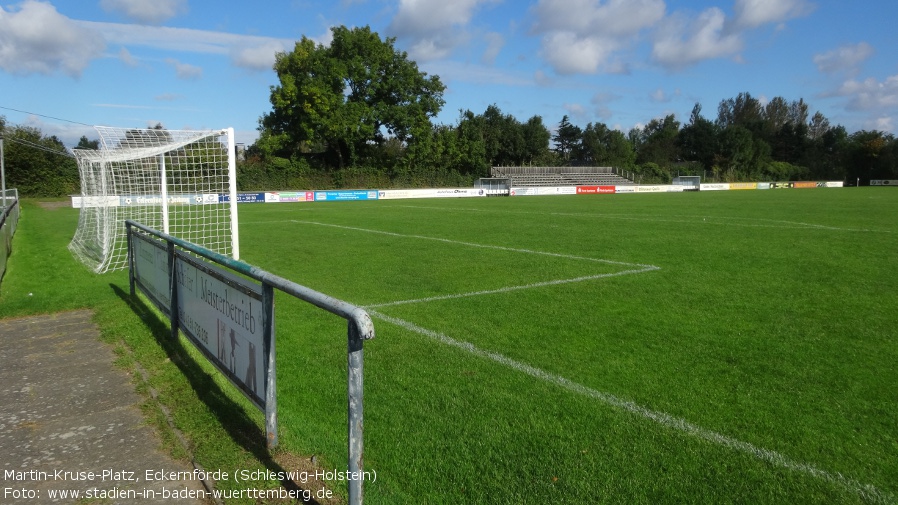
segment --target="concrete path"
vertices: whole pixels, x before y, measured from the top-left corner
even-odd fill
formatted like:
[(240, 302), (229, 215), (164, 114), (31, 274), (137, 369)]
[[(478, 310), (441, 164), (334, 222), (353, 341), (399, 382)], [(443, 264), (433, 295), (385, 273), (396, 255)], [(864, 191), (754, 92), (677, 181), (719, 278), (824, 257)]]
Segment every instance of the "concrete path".
[[(136, 394), (130, 376), (113, 365), (114, 355), (108, 345), (100, 342), (98, 329), (91, 321), (91, 312), (84, 310), (52, 315), (0, 320), (0, 489), (0, 504), (80, 503), (125, 504), (161, 503), (207, 503), (206, 499), (187, 499), (183, 495), (206, 496), (202, 482), (192, 478), (193, 467), (183, 462), (177, 462), (160, 450), (160, 441), (153, 429), (147, 425), (139, 409), (142, 398)], [(58, 496), (61, 491), (78, 491), (80, 496)]]

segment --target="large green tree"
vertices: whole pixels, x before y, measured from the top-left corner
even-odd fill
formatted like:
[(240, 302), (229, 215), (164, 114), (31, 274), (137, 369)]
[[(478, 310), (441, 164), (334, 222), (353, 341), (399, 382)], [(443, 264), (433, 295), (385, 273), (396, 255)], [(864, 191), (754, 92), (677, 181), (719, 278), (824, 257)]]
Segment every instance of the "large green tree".
[(564, 115), (558, 126), (556, 134), (551, 138), (555, 144), (555, 150), (558, 154), (566, 163), (570, 162), (572, 156), (575, 156), (580, 144), (582, 135), (582, 129), (571, 123), (568, 116)]
[(632, 168), (635, 162), (636, 154), (632, 145), (622, 132), (608, 128), (604, 123), (589, 123), (583, 131), (577, 157), (583, 164), (598, 166), (608, 166), (625, 169)]
[(429, 76), (419, 70), (416, 63), (394, 47), (395, 38), (382, 39), (368, 27), (349, 29), (342, 26), (332, 28), (333, 39), (327, 47), (304, 37), (296, 43), (293, 51), (278, 54), (274, 65), (280, 84), (271, 87), (270, 99), (273, 109), (261, 118), (262, 144), (274, 154), (287, 157), (303, 152), (326, 152), (333, 165), (340, 167), (356, 164), (371, 146), (381, 146), (391, 137), (404, 143), (415, 142), (417, 136), (430, 135), (430, 120), (437, 115), (444, 103), (442, 96), (445, 89), (438, 76)]

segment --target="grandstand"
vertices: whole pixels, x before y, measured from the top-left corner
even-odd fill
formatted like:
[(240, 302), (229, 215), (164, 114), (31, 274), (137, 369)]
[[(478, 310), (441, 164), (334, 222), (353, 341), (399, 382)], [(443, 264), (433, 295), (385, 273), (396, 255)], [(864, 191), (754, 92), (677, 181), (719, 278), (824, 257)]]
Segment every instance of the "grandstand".
[(491, 179), (509, 179), (509, 187), (569, 186), (599, 185), (633, 185), (632, 175), (611, 167), (491, 167)]

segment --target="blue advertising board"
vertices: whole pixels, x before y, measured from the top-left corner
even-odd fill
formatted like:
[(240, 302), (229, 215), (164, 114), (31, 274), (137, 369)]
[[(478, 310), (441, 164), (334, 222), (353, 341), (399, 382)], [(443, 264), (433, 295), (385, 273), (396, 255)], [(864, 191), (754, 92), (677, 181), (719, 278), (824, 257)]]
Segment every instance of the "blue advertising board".
[(341, 191), (338, 190), (334, 191), (319, 191), (315, 192), (315, 201), (347, 201), (370, 200), (374, 200), (378, 199), (378, 192), (375, 190), (359, 190)]
[[(265, 203), (265, 193), (237, 193), (237, 203)], [(219, 203), (230, 203), (230, 194), (219, 194)]]

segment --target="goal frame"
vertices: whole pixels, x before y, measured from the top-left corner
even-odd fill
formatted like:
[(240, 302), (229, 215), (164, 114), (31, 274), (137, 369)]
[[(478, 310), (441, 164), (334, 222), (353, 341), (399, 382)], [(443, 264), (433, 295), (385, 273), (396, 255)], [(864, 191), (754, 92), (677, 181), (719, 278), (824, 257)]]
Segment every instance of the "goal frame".
[(78, 226), (69, 248), (80, 261), (97, 273), (127, 268), (126, 220), (132, 220), (189, 241), (216, 253), (239, 259), (239, 229), (237, 212), (236, 163), (236, 146), (233, 128), (214, 130), (176, 130), (97, 127), (100, 140), (98, 150), (74, 149), (81, 180), (81, 207)]

